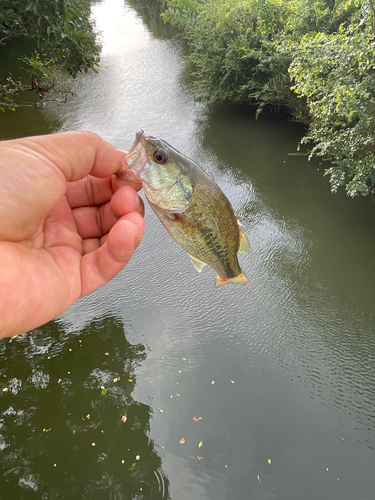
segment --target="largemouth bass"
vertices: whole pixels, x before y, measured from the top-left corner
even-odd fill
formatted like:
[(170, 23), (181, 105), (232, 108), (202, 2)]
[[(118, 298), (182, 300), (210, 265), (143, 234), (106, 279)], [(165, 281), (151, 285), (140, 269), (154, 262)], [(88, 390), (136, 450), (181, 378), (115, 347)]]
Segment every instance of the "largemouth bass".
[(226, 284), (247, 284), (248, 280), (239, 265), (237, 257), (237, 252), (250, 252), (249, 242), (241, 229), (235, 213), (229, 201), (216, 183), (194, 162), (163, 140), (145, 135), (143, 131), (139, 131), (129, 152), (123, 160), (123, 167), (116, 173), (119, 177), (130, 180), (141, 180), (145, 195), (150, 205), (170, 235), (189, 255), (193, 265), (200, 272), (206, 263), (217, 272), (216, 287)]

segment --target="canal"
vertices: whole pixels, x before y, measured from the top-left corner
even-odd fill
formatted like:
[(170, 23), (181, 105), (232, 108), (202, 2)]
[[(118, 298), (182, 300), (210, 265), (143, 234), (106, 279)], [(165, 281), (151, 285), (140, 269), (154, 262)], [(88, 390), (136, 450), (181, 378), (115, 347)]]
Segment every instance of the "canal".
[[(372, 500), (375, 489), (375, 205), (370, 198), (349, 200), (343, 192), (332, 196), (321, 164), (293, 154), (303, 133), (302, 127), (272, 113), (256, 119), (253, 108), (229, 106), (212, 109), (193, 101), (190, 94), (181, 41), (147, 9), (122, 0), (93, 2), (92, 12), (103, 48), (98, 75), (91, 71), (77, 79), (76, 96), (61, 106), (48, 106), (42, 110), (24, 109), (0, 114), (0, 139), (78, 129), (91, 129), (119, 148), (129, 149), (138, 129), (162, 138), (200, 164), (230, 198), (252, 247), (251, 255), (240, 254), (240, 263), (251, 283), (246, 287), (214, 288), (215, 274), (209, 267), (198, 275), (183, 250), (173, 242), (146, 203), (146, 230), (142, 243), (126, 268), (106, 286), (75, 304), (64, 315), (32, 332), (0, 341), (0, 498), (15, 499), (236, 500)], [(2, 54), (3, 68), (12, 63)]]

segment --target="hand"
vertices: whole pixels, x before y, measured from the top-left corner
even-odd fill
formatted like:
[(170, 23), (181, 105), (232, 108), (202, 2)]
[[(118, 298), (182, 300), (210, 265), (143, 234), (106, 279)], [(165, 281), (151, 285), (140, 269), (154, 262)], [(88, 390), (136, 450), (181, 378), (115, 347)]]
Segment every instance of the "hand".
[(144, 209), (142, 201), (136, 192), (142, 186), (121, 180), (113, 175), (121, 166), (121, 161), (126, 153), (115, 148), (93, 133), (81, 131), (26, 138), (0, 142), (0, 337), (18, 334), (37, 327), (58, 316), (77, 300), (95, 290), (109, 281), (125, 266), (140, 242), (144, 229)]

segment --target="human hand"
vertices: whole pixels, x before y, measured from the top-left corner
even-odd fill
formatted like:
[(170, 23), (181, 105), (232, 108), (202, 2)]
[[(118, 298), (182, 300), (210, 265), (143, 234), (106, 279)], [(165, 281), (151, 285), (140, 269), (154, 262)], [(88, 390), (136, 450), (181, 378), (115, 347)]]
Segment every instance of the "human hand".
[(142, 201), (136, 192), (142, 186), (121, 180), (113, 175), (120, 167), (125, 152), (118, 150), (92, 132), (80, 131), (25, 138), (0, 142), (0, 338), (25, 332), (45, 323), (61, 314), (78, 299), (92, 292), (112, 279), (127, 263), (140, 242), (144, 229), (144, 209)]

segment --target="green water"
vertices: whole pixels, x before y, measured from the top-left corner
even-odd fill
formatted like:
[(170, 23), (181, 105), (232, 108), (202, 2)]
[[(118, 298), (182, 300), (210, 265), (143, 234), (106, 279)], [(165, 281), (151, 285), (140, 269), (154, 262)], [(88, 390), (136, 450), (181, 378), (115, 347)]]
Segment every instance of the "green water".
[[(342, 193), (332, 195), (320, 164), (292, 155), (304, 129), (273, 114), (255, 120), (253, 109), (232, 107), (210, 110), (192, 100), (188, 90), (180, 43), (146, 10), (136, 12), (137, 3), (125, 4), (120, 0), (107, 0), (93, 5), (93, 14), (104, 45), (99, 74), (88, 73), (77, 81), (77, 97), (63, 106), (0, 114), (1, 139), (80, 128), (93, 130), (118, 147), (129, 148), (138, 129), (161, 137), (198, 162), (221, 186), (236, 209), (252, 248), (251, 255), (240, 255), (241, 265), (249, 278), (250, 286), (214, 289), (215, 275), (209, 268), (198, 274), (183, 251), (170, 238), (149, 208), (146, 214), (147, 233), (127, 268), (106, 286), (73, 306), (61, 317), (35, 331), (0, 342), (0, 499), (65, 499), (226, 500), (373, 500), (375, 488), (375, 377), (374, 373), (375, 351), (375, 206), (370, 198), (350, 200)], [(0, 56), (0, 68), (13, 63), (4, 52)]]

